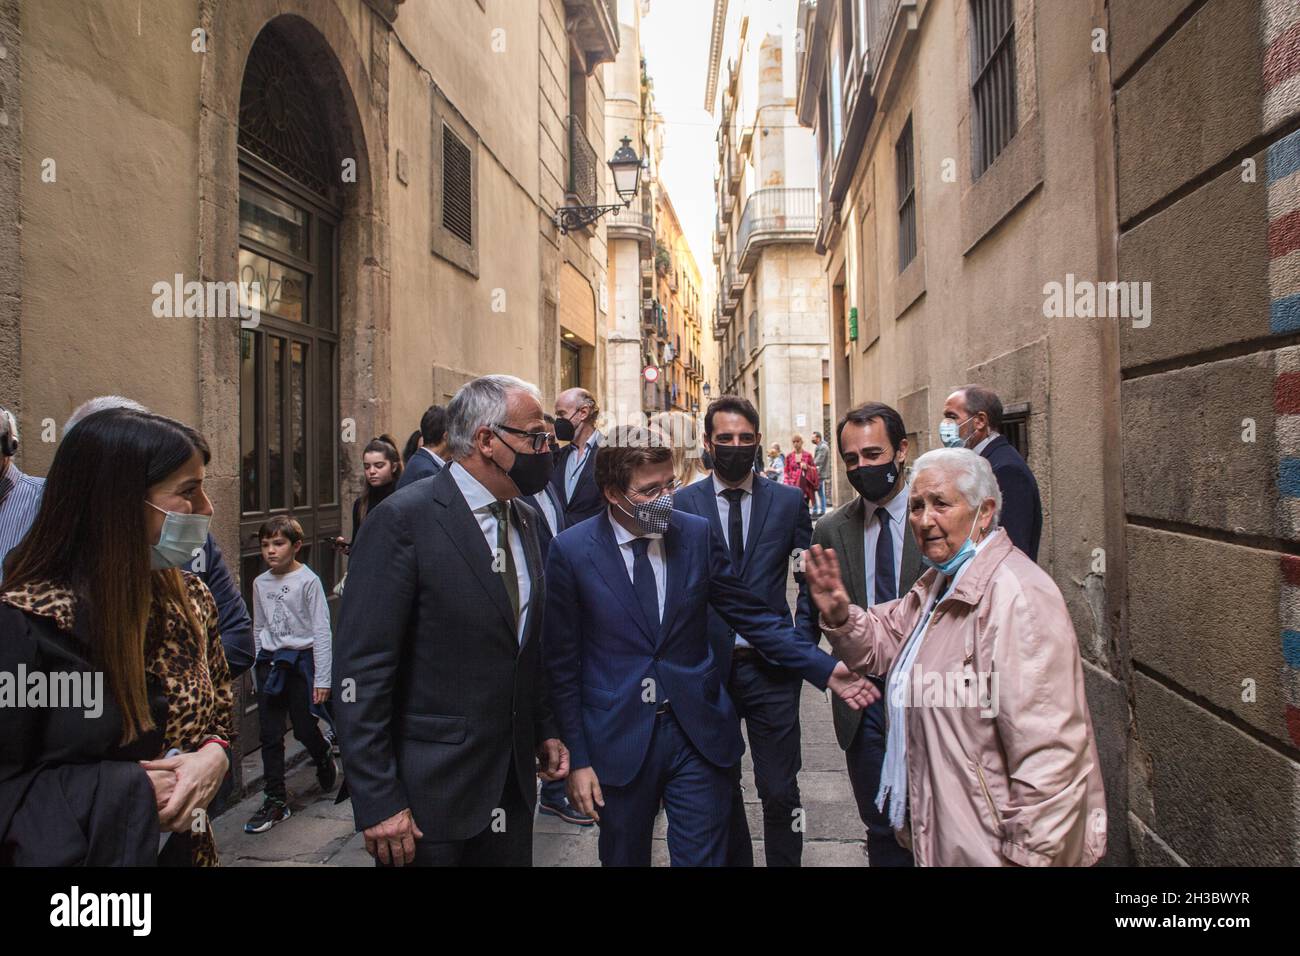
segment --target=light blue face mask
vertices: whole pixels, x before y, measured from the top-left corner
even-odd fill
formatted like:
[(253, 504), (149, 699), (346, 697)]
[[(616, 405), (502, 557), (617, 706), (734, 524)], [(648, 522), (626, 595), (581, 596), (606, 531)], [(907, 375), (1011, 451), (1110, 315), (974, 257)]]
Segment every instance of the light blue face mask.
[(976, 554), (975, 545), (971, 537), (980, 515), (978, 508), (972, 524), (964, 543), (953, 556), (941, 563), (936, 562), (926, 556), (922, 555), (921, 560), (926, 567), (935, 568), (946, 577), (950, 578), (968, 561)]
[(167, 511), (146, 500), (146, 504), (163, 513), (165, 518), (158, 542), (151, 546), (151, 566), (153, 570), (185, 567), (206, 544), (212, 515), (187, 514)]
[(960, 436), (960, 428), (971, 420), (972, 416), (959, 424), (950, 419), (944, 419), (939, 426), (939, 436), (944, 446), (951, 448), (965, 447), (966, 443)]

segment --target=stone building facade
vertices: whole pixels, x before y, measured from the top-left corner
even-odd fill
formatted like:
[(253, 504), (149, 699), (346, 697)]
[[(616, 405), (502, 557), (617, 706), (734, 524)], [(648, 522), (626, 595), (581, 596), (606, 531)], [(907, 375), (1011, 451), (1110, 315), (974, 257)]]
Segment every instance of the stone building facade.
[(1288, 2), (1093, 0), (1065, 5), (1039, 0), (824, 0), (801, 3), (800, 120), (816, 131), (820, 167), (817, 239), (830, 301), (833, 414), (870, 399), (885, 400), (901, 410), (915, 455), (935, 446), (944, 399), (956, 386), (975, 381), (996, 388), (1010, 412), (1008, 435), (1025, 453), (1041, 487), (1045, 516), (1040, 560), (1065, 594), (1079, 642), (1110, 804), (1108, 863), (1294, 865), (1300, 861), (1300, 640), (1296, 563), (1297, 359), (1297, 172), (1300, 167), (1300, 10)]
[[(293, 513), (308, 530), (307, 561), (330, 587), (344, 569), (326, 539), (350, 533), (350, 504), (361, 487), (359, 447), (383, 431), (403, 442), (430, 402), (447, 400), (468, 377), (504, 371), (538, 383), (549, 402), (563, 382), (566, 332), (585, 350), (574, 372), (598, 392), (598, 351), (605, 320), (606, 259), (603, 226), (562, 237), (552, 220), (557, 205), (604, 187), (586, 152), (605, 159), (602, 65), (618, 53), (618, 26), (607, 0), (487, 0), (430, 6), (391, 0), (205, 0), (143, 5), (123, 0), (76, 0), (55, 4), (3, 0), (0, 4), (0, 205), (7, 221), (0, 278), (0, 403), (17, 411), (25, 439), (20, 467), (44, 475), (69, 412), (88, 397), (119, 392), (199, 427), (213, 446), (207, 487), (215, 505), (214, 532), (246, 588), (259, 567), (255, 529), (270, 513)], [(237, 307), (258, 308), (256, 320), (242, 320)], [(591, 187), (574, 170), (595, 175)]]
[(777, 442), (788, 452), (792, 434), (801, 433), (807, 443), (812, 430), (824, 430), (828, 404), (827, 300), (821, 260), (813, 245), (816, 226), (815, 154), (811, 134), (799, 126), (795, 106), (795, 11), (778, 3), (715, 0), (704, 106), (718, 117), (716, 195), (717, 208), (713, 252), (717, 284), (713, 328), (718, 347), (719, 392), (745, 396), (758, 407), (765, 445)]

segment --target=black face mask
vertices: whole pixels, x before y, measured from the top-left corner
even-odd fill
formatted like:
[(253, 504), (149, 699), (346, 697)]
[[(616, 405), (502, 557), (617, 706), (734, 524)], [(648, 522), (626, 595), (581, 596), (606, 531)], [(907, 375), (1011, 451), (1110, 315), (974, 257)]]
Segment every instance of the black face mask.
[(566, 418), (557, 418), (555, 424), (556, 439), (563, 441), (573, 441), (576, 431), (574, 424)]
[(721, 478), (729, 482), (737, 482), (743, 480), (747, 474), (753, 470), (755, 459), (755, 444), (735, 445), (718, 444), (713, 446), (713, 457), (714, 469)]
[(872, 502), (877, 502), (889, 495), (895, 488), (899, 473), (897, 461), (891, 461), (885, 464), (877, 465), (865, 465), (847, 471), (848, 480), (854, 489), (865, 499)]
[(515, 451), (515, 459), (509, 471), (502, 469), (513, 482), (523, 496), (530, 496), (543, 490), (549, 482), (554, 468), (554, 460), (549, 450), (538, 454), (530, 454), (519, 452), (512, 447), (511, 451)]

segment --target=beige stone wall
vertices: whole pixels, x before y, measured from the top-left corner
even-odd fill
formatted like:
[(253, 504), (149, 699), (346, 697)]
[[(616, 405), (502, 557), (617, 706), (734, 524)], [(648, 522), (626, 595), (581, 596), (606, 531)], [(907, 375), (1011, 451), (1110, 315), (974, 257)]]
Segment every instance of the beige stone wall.
[[(869, 131), (824, 267), (828, 287), (843, 275), (845, 306), (859, 309), (859, 339), (847, 343), (843, 324), (832, 330), (838, 397), (833, 417), (866, 400), (883, 400), (898, 408), (915, 440), (909, 458), (938, 445), (937, 426), (947, 394), (972, 380), (995, 387), (1005, 404), (1029, 402), (1029, 459), (1043, 496), (1044, 532), (1038, 561), (1052, 574), (1067, 601), (1088, 672), (1112, 800), (1111, 838), (1117, 860), (1127, 857), (1123, 786), (1127, 717), (1121, 678), (1126, 668), (1113, 625), (1121, 590), (1100, 571), (1102, 555), (1123, 565), (1107, 520), (1119, 507), (1107, 490), (1107, 470), (1118, 466), (1104, 399), (1114, 369), (1113, 326), (1103, 319), (1044, 318), (1044, 284), (1073, 276), (1091, 281), (1108, 280), (1104, 188), (1111, 175), (1110, 157), (1099, 153), (1098, 132), (1109, 121), (1094, 78), (1106, 62), (1084, 43), (1094, 25), (1091, 4), (1053, 4), (1050, 14), (1030, 0), (1017, 0), (1018, 132), (989, 169), (972, 182), (968, 4), (935, 0), (922, 6), (916, 27), (897, 38), (902, 54), (886, 60), (888, 93)], [(917, 258), (899, 272), (895, 146), (910, 115), (913, 127), (918, 239)]]

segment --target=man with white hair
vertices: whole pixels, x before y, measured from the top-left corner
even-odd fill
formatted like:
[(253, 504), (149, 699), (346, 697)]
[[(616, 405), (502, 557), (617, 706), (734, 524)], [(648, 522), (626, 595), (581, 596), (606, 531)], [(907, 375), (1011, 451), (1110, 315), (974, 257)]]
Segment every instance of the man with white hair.
[(0, 408), (0, 580), (3, 580), (3, 564), (7, 555), (25, 536), (39, 509), (44, 487), (44, 479), (24, 474), (13, 462), (20, 442), (16, 417), (6, 409)]
[(540, 654), (543, 569), (538, 533), (543, 517), (519, 499), (543, 491), (552, 474), (553, 461), (537, 388), (509, 375), (490, 375), (465, 383), (446, 408), (450, 465), (432, 477), (399, 489), (369, 513), (352, 547), (352, 565), (335, 636), (334, 681), (337, 729), (357, 826), (378, 865), (531, 865), (535, 775), (551, 781), (567, 776), (568, 755), (555, 729), (544, 690)]

